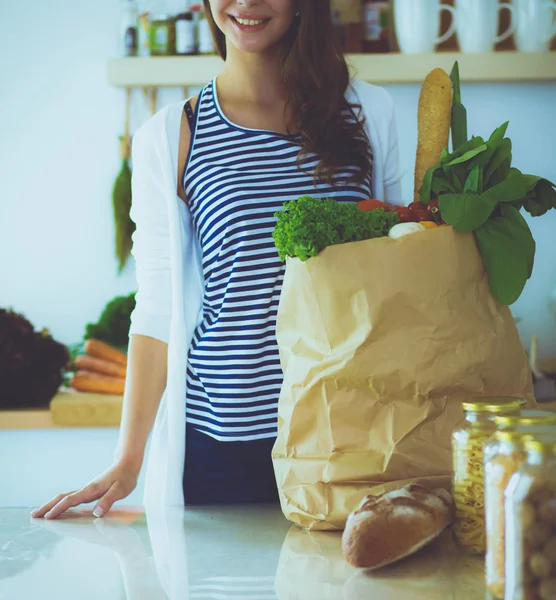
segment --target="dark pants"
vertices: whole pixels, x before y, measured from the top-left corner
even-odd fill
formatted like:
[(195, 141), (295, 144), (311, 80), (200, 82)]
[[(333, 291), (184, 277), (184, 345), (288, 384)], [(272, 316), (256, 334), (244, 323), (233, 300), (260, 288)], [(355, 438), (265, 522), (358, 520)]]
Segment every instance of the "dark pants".
[(271, 457), (274, 439), (259, 440), (244, 442), (220, 442), (187, 424), (186, 429), (186, 451), (183, 484), (185, 505), (204, 505), (258, 503), (277, 503), (279, 499)]

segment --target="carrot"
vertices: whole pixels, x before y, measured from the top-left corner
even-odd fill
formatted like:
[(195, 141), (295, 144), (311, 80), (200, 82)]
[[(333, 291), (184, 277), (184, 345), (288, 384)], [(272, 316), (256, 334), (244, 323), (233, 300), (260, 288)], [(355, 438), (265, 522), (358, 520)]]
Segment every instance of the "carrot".
[(70, 386), (77, 391), (123, 395), (125, 387), (125, 379), (123, 378), (104, 375), (87, 371), (78, 371), (72, 378), (70, 382)]
[(420, 94), (418, 112), (418, 140), (415, 169), (414, 198), (419, 201), (419, 193), (426, 171), (439, 163), (442, 149), (448, 150), (449, 137), (453, 97), (453, 89), (452, 82), (448, 74), (440, 68), (436, 68), (428, 74), (424, 81)]
[(123, 353), (102, 341), (94, 339), (90, 339), (85, 342), (85, 352), (90, 356), (119, 364), (127, 367), (127, 356)]
[(367, 200), (362, 200), (357, 203), (358, 208), (366, 212), (369, 212), (378, 208), (383, 208), (385, 211), (390, 212), (394, 210), (391, 204), (389, 204), (376, 199), (365, 199)]
[(127, 370), (123, 365), (87, 355), (80, 355), (75, 358), (74, 363), (78, 370), (82, 370), (112, 376), (125, 378)]

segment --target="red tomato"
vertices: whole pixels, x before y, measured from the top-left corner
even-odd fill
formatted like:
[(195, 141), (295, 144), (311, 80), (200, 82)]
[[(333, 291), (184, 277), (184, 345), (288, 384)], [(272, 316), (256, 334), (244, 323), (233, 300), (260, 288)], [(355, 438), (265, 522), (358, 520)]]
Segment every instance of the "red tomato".
[(394, 210), (393, 206), (387, 203), (374, 199), (367, 199), (358, 202), (357, 204), (360, 209), (366, 212), (369, 212), (378, 208), (381, 208), (388, 212), (392, 212)]
[(426, 210), (426, 206), (421, 202), (420, 201), (416, 201), (409, 204), (408, 208), (412, 211), (421, 211)]
[(418, 210), (414, 210), (412, 213), (413, 219), (416, 222), (426, 221), (430, 221), (430, 217), (429, 213), (425, 210), (421, 209), (423, 210), (416, 211)]
[(400, 206), (395, 209), (395, 211), (398, 215), (399, 218), (402, 223), (408, 222), (412, 222), (414, 220), (414, 216), (412, 212), (408, 207), (404, 207)]

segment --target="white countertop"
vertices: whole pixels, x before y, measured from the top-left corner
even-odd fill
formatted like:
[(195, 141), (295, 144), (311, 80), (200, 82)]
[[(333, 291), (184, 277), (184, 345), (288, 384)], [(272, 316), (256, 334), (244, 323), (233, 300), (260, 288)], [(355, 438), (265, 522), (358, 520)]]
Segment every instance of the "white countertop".
[(455, 549), (450, 530), (431, 546), (412, 558), (372, 574), (353, 569), (342, 558), (339, 533), (310, 533), (291, 525), (275, 506), (170, 509), (161, 512), (124, 508), (111, 511), (107, 517), (95, 519), (88, 510), (77, 511), (59, 520), (32, 519), (28, 508), (0, 509), (0, 600), (32, 600), (36, 598), (62, 600), (403, 600), (484, 600), (483, 561), (479, 558), (464, 556)]

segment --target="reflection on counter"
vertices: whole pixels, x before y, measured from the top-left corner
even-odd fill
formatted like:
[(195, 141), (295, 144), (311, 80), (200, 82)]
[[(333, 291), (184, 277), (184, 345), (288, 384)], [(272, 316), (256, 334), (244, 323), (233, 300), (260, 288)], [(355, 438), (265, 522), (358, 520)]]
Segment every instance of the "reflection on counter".
[[(0, 598), (32, 598), (46, 595), (57, 600), (100, 598), (104, 600), (177, 600), (237, 598), (255, 600), (438, 600), (484, 600), (483, 559), (460, 555), (448, 530), (434, 543), (411, 558), (372, 574), (354, 569), (345, 562), (341, 549), (341, 533), (307, 532), (285, 520), (278, 506), (241, 507), (150, 510), (116, 509), (103, 519), (94, 519), (88, 510), (74, 511), (56, 522), (29, 518), (29, 509), (0, 509), (0, 540), (4, 550), (0, 578)], [(21, 539), (27, 551), (21, 553)], [(43, 551), (46, 541), (49, 551)]]

